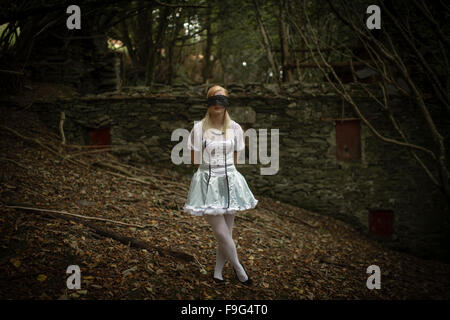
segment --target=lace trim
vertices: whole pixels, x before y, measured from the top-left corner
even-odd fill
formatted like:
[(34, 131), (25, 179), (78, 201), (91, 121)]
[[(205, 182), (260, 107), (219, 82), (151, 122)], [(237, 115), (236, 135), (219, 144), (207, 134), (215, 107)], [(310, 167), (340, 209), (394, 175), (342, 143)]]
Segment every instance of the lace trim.
[(255, 199), (254, 203), (244, 207), (240, 206), (231, 207), (227, 209), (225, 209), (222, 207), (210, 206), (202, 208), (193, 207), (193, 206), (186, 205), (183, 207), (183, 211), (192, 214), (192, 215), (201, 216), (205, 214), (220, 215), (218, 214), (234, 213), (237, 211), (242, 211), (255, 208), (259, 200)]

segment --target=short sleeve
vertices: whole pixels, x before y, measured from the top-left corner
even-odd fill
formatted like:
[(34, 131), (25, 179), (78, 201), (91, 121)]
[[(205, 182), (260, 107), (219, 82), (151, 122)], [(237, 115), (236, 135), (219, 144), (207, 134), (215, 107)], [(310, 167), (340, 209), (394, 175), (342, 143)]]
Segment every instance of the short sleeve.
[(201, 151), (201, 143), (202, 143), (201, 139), (202, 139), (201, 135), (202, 131), (201, 122), (197, 122), (194, 126), (189, 135), (187, 143), (187, 148), (191, 150), (200, 151)]
[(236, 123), (235, 125), (234, 134), (234, 151), (238, 152), (243, 150), (245, 147), (245, 143), (243, 130), (240, 125)]

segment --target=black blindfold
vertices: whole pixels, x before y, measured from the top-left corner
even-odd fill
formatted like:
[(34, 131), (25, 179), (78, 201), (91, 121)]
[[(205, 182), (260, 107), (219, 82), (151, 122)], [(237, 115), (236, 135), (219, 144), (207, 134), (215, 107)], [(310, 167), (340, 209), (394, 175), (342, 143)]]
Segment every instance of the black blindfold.
[(207, 107), (212, 106), (218, 105), (226, 108), (229, 104), (228, 99), (225, 95), (213, 95), (207, 99)]

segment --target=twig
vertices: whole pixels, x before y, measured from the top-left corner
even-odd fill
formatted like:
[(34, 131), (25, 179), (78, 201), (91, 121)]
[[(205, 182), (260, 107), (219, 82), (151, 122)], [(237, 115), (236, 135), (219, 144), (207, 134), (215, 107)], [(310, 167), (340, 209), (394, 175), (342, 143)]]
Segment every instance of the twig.
[[(91, 228), (96, 234), (101, 236), (108, 237), (130, 246), (142, 249), (145, 249), (149, 251), (156, 250), (160, 255), (164, 256), (168, 255), (183, 261), (189, 262), (195, 259), (189, 254), (181, 252), (149, 245), (148, 243), (142, 240), (137, 239), (129, 237), (123, 236), (114, 232), (98, 226), (92, 222), (79, 220), (80, 223)], [(65, 220), (72, 220), (64, 215), (74, 216), (76, 220), (81, 218), (93, 220), (98, 220), (112, 222), (118, 224), (125, 225), (129, 225), (137, 227), (143, 228), (143, 226), (135, 225), (128, 224), (111, 220), (100, 218), (90, 217), (71, 214), (64, 212), (52, 210), (38, 209), (25, 207), (13, 206), (5, 206), (8, 207), (42, 211), (48, 212), (50, 213), (46, 214), (54, 218), (61, 218)], [(63, 214), (60, 216), (54, 215), (54, 213)]]
[[(152, 177), (161, 177), (165, 179), (167, 179), (167, 175), (159, 174), (152, 172), (130, 165), (124, 164), (114, 160), (110, 160), (110, 162), (119, 165), (119, 166), (129, 168), (145, 174)], [(184, 191), (185, 191), (189, 190), (187, 189), (185, 184), (173, 181), (165, 181), (166, 186), (167, 184), (181, 187)], [(102, 162), (102, 163), (106, 166), (106, 162)], [(153, 180), (151, 181), (155, 182), (157, 181)], [(118, 167), (113, 167), (116, 168)]]
[(21, 75), (25, 74), (23, 72), (19, 72), (10, 70), (0, 70), (1, 73), (5, 73), (14, 74)]
[[(112, 150), (108, 147), (102, 146), (102, 147), (94, 145), (89, 151), (80, 152), (68, 155), (65, 156), (64, 159), (67, 159), (82, 156), (89, 154), (102, 153), (106, 152), (110, 152)], [(119, 150), (119, 148), (115, 148), (115, 150)]]
[[(26, 141), (34, 143), (39, 145), (43, 148), (49, 151), (60, 158), (64, 159), (64, 156), (60, 154), (51, 148), (45, 145), (37, 139), (29, 138), (22, 135), (16, 131), (10, 128), (0, 124), (0, 128), (2, 128), (25, 140)], [(87, 164), (79, 160), (74, 160), (68, 159), (68, 161), (74, 164), (80, 165), (87, 166)]]
[(19, 163), (14, 160), (7, 158), (0, 157), (0, 160), (5, 160), (13, 163), (19, 166), (20, 167), (24, 168), (24, 169), (28, 170), (30, 169), (29, 167), (25, 167), (25, 166)]
[[(152, 183), (141, 179), (136, 177), (123, 175), (121, 174), (112, 172), (103, 168), (104, 172), (116, 176), (141, 183), (148, 185), (149, 185), (167, 193), (175, 195), (184, 199), (186, 196), (185, 194), (181, 194), (175, 191), (166, 189), (160, 185), (159, 185), (155, 182)], [(92, 163), (100, 167), (104, 166), (105, 167), (109, 167), (103, 163), (99, 162)], [(118, 171), (127, 171), (122, 169)]]
[(319, 263), (323, 263), (330, 264), (343, 267), (351, 267), (351, 265), (347, 264), (340, 263), (338, 262), (334, 262), (333, 260), (326, 257), (319, 257)]
[[(59, 127), (62, 141), (61, 140), (61, 145), (65, 145), (66, 143), (66, 141), (63, 127), (65, 119), (65, 111), (61, 112), (60, 121)], [(62, 153), (62, 146), (60, 146), (60, 153)]]
[(60, 123), (60, 131), (62, 140), (61, 144), (62, 143), (63, 145), (66, 144), (66, 141), (63, 127), (65, 119), (65, 112), (61, 112)]
[(145, 249), (149, 251), (152, 250), (156, 250), (160, 255), (164, 256), (168, 255), (183, 261), (190, 262), (194, 260), (193, 256), (189, 254), (183, 253), (185, 252), (176, 251), (169, 249), (162, 248), (155, 246), (151, 246), (145, 241), (129, 237), (123, 236), (95, 225), (92, 223), (86, 223), (89, 227), (93, 229), (98, 234), (102, 236), (109, 237), (118, 241), (124, 244), (129, 245), (136, 248)]
[(204, 266), (204, 265), (201, 264), (198, 259), (196, 255), (194, 253), (193, 255), (194, 261), (200, 266), (201, 270), (204, 270), (202, 271), (207, 272)]
[(53, 210), (36, 208), (19, 206), (11, 206), (7, 205), (6, 207), (13, 208), (29, 210), (48, 212), (56, 213), (86, 219), (91, 220), (95, 220), (109, 222), (116, 224), (140, 228), (145, 228), (148, 226), (144, 226), (135, 224), (131, 224), (104, 218), (80, 215), (66, 212), (62, 211)]

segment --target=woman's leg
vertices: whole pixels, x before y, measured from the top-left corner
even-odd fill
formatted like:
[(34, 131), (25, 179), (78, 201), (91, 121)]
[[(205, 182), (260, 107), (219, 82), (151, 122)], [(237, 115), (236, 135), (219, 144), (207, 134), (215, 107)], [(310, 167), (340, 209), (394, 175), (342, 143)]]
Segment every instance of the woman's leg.
[(226, 256), (230, 261), (236, 271), (238, 277), (240, 281), (247, 281), (248, 277), (239, 261), (235, 244), (231, 236), (230, 231), (223, 215), (205, 215), (205, 218), (212, 228), (214, 235)]
[[(227, 259), (226, 255), (222, 247), (219, 242), (217, 245), (216, 252), (216, 264), (214, 272), (214, 277), (218, 278), (219, 279), (223, 279), (222, 274), (224, 265), (225, 265)], [(234, 220), (235, 214), (233, 213), (231, 214), (224, 214), (224, 218), (229, 230), (230, 236), (232, 239), (232, 231)]]
[(229, 228), (230, 236), (232, 236), (232, 230), (234, 222), (235, 214), (233, 213), (231, 214), (224, 214), (224, 217), (228, 227)]

